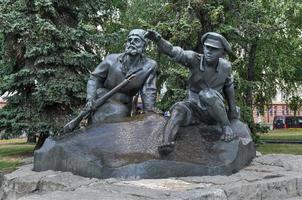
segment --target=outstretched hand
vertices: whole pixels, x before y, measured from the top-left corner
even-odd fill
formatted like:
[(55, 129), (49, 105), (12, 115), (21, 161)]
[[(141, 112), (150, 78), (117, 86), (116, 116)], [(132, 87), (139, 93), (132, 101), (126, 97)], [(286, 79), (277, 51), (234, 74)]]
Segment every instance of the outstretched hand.
[(157, 32), (153, 30), (148, 29), (144, 36), (146, 38), (151, 40), (155, 42), (157, 42), (161, 39), (161, 35)]

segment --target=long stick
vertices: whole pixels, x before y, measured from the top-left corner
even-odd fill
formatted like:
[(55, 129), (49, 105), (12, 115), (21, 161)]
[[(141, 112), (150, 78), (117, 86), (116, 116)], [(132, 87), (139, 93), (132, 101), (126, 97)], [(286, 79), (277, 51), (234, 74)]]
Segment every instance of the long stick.
[[(129, 83), (131, 79), (133, 79), (138, 71), (142, 70), (142, 68), (139, 68), (139, 69), (135, 71), (126, 77), (126, 79), (124, 80), (119, 84), (107, 93), (98, 99), (97, 100), (95, 103), (95, 108), (97, 108), (101, 106), (111, 97), (116, 93), (123, 87)], [(88, 117), (93, 111), (92, 109), (88, 109), (85, 107), (76, 118), (75, 118), (66, 124), (63, 128), (62, 133), (65, 134), (71, 132), (80, 124), (81, 120)]]

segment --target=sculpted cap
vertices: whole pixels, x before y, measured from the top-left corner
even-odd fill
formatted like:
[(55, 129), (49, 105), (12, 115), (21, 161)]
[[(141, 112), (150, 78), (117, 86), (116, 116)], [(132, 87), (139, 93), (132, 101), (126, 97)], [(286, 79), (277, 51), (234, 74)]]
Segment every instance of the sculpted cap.
[(133, 36), (133, 35), (136, 36), (140, 37), (146, 44), (147, 42), (144, 36), (145, 36), (146, 32), (145, 30), (141, 29), (134, 29), (130, 31), (128, 35), (128, 37)]
[(204, 34), (201, 39), (201, 43), (205, 45), (211, 46), (217, 48), (223, 48), (228, 54), (232, 53), (231, 47), (227, 40), (220, 34), (213, 32), (209, 32), (205, 34)]

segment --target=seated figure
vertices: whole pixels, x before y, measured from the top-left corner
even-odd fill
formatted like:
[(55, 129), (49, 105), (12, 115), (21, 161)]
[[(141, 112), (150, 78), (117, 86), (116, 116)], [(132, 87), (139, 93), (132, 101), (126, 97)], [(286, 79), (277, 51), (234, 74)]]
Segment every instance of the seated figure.
[[(187, 100), (174, 104), (171, 109), (171, 115), (166, 124), (164, 130), (163, 143), (158, 149), (161, 154), (168, 154), (173, 151), (175, 138), (180, 126), (196, 125), (202, 123), (209, 124), (220, 124), (222, 131), (221, 139), (227, 142), (232, 141), (234, 137), (233, 131), (230, 126), (230, 120), (238, 118), (238, 114), (235, 101), (234, 93), (233, 78), (231, 72), (231, 64), (224, 57), (225, 53), (231, 53), (231, 48), (228, 42), (222, 35), (213, 32), (209, 32), (203, 35), (201, 39), (204, 54), (200, 54), (189, 50), (184, 50), (180, 47), (174, 46), (169, 42), (162, 38), (160, 34), (153, 30), (149, 30), (145, 37), (154, 41), (157, 45), (159, 50), (190, 70), (190, 76), (188, 83)], [(224, 100), (226, 100), (228, 105), (228, 110), (226, 110)]]
[[(125, 47), (125, 52), (117, 54), (110, 54), (101, 62), (91, 74), (87, 84), (87, 98), (86, 109), (95, 109), (95, 111), (90, 118), (90, 123), (94, 124), (94, 123), (106, 121), (115, 121), (125, 117), (130, 116), (131, 112), (133, 98), (139, 91), (141, 96), (143, 104), (143, 111), (151, 111), (153, 110), (156, 98), (156, 67), (157, 63), (153, 60), (145, 56), (144, 53), (147, 45), (147, 41), (144, 37), (146, 31), (139, 29), (133, 29), (128, 35)], [(134, 78), (125, 87), (121, 88), (119, 92), (115, 94), (103, 105), (98, 108), (94, 108), (95, 100), (101, 97), (120, 83), (130, 74), (136, 72)]]

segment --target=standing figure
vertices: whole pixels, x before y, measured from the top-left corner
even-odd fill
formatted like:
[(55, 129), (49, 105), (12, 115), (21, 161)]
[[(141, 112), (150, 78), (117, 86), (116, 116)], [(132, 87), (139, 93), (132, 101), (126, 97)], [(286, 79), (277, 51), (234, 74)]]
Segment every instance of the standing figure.
[[(218, 123), (222, 129), (222, 134), (221, 139), (227, 142), (233, 140), (234, 136), (233, 132), (230, 126), (230, 119), (238, 118), (238, 113), (236, 107), (233, 82), (233, 78), (231, 72), (231, 64), (227, 60), (223, 58), (225, 53), (231, 53), (231, 47), (225, 38), (220, 34), (213, 32), (208, 32), (202, 36), (201, 41), (203, 48), (204, 54), (200, 54), (189, 50), (184, 50), (180, 47), (174, 46), (169, 42), (162, 38), (160, 34), (150, 29), (145, 36), (155, 42), (161, 52), (167, 55), (177, 62), (184, 66), (189, 68), (190, 72), (188, 83), (187, 100), (174, 104), (171, 109), (171, 116), (168, 120), (164, 129), (163, 144), (158, 149), (161, 154), (167, 154), (173, 151), (175, 138), (180, 126), (196, 125), (197, 124), (204, 123), (209, 125)], [(228, 111), (227, 111), (223, 100), (226, 99), (228, 106)]]
[[(147, 44), (145, 37), (146, 31), (139, 29), (133, 29), (128, 35), (125, 47), (125, 52), (118, 54), (110, 54), (101, 62), (91, 74), (87, 84), (87, 99), (86, 108), (91, 109), (96, 109), (92, 116), (90, 118), (90, 123), (95, 124), (93, 123), (108, 121), (117, 121), (124, 117), (130, 116), (132, 107), (132, 99), (139, 91), (141, 96), (143, 104), (143, 111), (151, 111), (153, 110), (156, 98), (156, 67), (157, 63), (153, 60), (145, 56), (144, 54)], [(105, 104), (98, 108), (94, 107), (95, 100), (101, 97), (124, 80), (131, 73), (135, 72), (136, 76), (124, 87), (117, 93), (112, 96)]]

